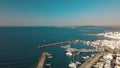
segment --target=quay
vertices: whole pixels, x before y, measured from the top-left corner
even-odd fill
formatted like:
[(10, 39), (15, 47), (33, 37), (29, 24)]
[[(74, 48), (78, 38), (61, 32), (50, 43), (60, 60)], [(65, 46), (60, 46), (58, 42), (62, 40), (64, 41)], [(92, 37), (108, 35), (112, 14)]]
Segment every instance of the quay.
[(99, 50), (91, 50), (85, 49), (81, 49), (77, 51), (80, 53), (84, 53), (95, 52), (99, 52)]
[(67, 50), (68, 51), (79, 54), (81, 53), (85, 53), (94, 52), (101, 52), (98, 50), (86, 49), (77, 49), (66, 46), (61, 46), (61, 48), (63, 48)]
[(44, 64), (47, 56), (47, 52), (44, 52), (39, 60), (39, 61), (36, 67), (34, 68), (44, 68)]
[(91, 68), (94, 63), (97, 62), (100, 57), (103, 56), (103, 53), (101, 53), (97, 55), (93, 57), (92, 57), (85, 62), (79, 67), (77, 68)]

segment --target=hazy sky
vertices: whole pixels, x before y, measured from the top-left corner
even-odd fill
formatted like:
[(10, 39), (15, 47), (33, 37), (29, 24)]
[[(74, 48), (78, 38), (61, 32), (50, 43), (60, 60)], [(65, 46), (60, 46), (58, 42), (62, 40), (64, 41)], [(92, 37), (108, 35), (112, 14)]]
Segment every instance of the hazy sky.
[(120, 21), (120, 0), (0, 0), (0, 26), (52, 26), (75, 25), (119, 25)]

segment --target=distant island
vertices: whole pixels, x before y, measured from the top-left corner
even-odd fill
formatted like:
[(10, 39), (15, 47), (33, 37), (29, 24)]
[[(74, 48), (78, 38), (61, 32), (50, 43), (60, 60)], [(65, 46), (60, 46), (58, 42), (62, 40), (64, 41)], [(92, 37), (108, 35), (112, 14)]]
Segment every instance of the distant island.
[(103, 26), (91, 25), (86, 25), (82, 26), (57, 26), (60, 28), (120, 28), (119, 24), (117, 27), (117, 25), (113, 26), (115, 25), (111, 26), (110, 25), (106, 26)]

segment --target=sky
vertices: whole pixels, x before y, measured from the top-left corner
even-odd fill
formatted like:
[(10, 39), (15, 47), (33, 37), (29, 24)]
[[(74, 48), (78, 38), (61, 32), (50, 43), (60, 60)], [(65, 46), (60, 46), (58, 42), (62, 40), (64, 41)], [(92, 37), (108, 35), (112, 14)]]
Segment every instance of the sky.
[(0, 0), (0, 26), (74, 26), (91, 25), (120, 25), (120, 0)]

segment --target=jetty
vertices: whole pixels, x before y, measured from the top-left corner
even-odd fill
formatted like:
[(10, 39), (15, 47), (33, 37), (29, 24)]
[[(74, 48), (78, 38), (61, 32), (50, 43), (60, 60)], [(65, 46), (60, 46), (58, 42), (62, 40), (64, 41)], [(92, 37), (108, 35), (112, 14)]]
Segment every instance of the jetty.
[(35, 68), (44, 68), (44, 64), (47, 56), (47, 52), (44, 52), (40, 58), (38, 63)]
[(66, 44), (70, 44), (71, 42), (75, 43), (84, 42), (84, 40), (70, 40), (68, 41), (58, 42), (49, 44), (43, 45), (39, 45), (38, 48), (40, 49), (52, 46), (61, 45)]
[(95, 34), (86, 34), (89, 36), (95, 36), (99, 37), (101, 35)]
[(93, 57), (92, 57), (85, 62), (79, 67), (77, 68), (91, 68), (94, 63), (97, 62), (100, 57), (103, 56), (103, 53), (101, 53), (97, 55)]
[(64, 44), (69, 44), (71, 42), (69, 41), (66, 41), (62, 42), (58, 42), (50, 44), (42, 45), (38, 46), (39, 49), (40, 47), (40, 49), (48, 47), (53, 46)]

